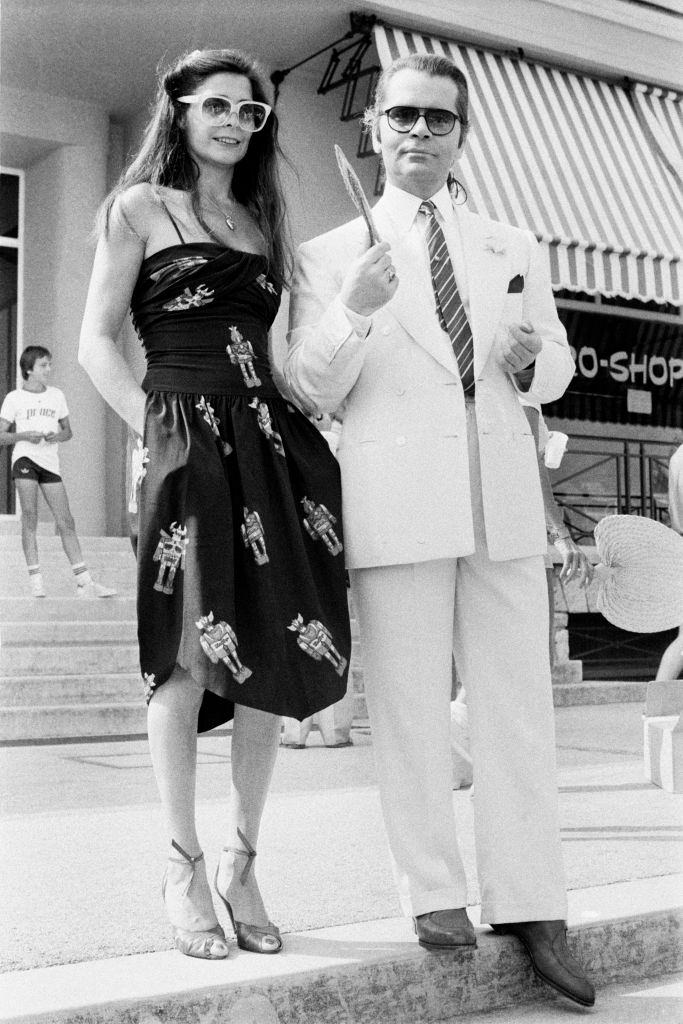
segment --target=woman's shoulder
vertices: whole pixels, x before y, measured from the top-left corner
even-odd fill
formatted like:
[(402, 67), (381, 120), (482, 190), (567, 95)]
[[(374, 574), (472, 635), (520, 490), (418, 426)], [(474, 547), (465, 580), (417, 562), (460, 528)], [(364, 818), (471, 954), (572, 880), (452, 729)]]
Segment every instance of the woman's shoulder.
[(161, 200), (158, 189), (149, 182), (141, 182), (129, 186), (123, 190), (116, 196), (112, 208), (112, 212), (119, 213), (132, 220), (146, 220), (161, 208)]
[(124, 189), (116, 194), (108, 209), (107, 222), (107, 235), (111, 235), (112, 229), (116, 237), (120, 233), (123, 238), (130, 232), (144, 242), (149, 236), (154, 213), (154, 204), (159, 202), (154, 198), (154, 188), (148, 183), (136, 183)]
[(139, 237), (146, 240), (150, 235), (153, 225), (161, 217), (168, 219), (164, 207), (174, 213), (185, 208), (186, 193), (180, 190), (153, 185), (148, 182), (141, 182), (129, 186), (117, 195), (111, 209), (112, 216), (123, 221)]

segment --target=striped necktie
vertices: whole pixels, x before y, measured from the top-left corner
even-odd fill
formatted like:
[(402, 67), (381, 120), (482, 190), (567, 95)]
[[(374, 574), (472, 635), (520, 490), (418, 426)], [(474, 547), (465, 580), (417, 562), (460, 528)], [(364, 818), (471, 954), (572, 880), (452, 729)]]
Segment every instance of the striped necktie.
[(427, 217), (426, 238), (429, 255), (433, 289), (436, 300), (437, 310), (442, 328), (448, 333), (457, 361), (464, 392), (468, 394), (474, 394), (474, 351), (472, 333), (462, 301), (456, 284), (454, 272), (443, 231), (436, 218), (434, 205), (430, 200), (420, 204), (419, 211)]

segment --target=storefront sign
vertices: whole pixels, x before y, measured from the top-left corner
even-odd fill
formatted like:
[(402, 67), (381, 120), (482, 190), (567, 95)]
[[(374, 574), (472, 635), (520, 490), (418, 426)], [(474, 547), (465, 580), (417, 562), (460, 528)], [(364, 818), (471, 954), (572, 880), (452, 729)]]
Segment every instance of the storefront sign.
[(559, 314), (567, 329), (571, 352), (576, 364), (576, 373), (563, 398), (544, 407), (544, 413), (553, 416), (619, 423), (649, 423), (653, 425), (683, 427), (683, 330), (680, 324), (667, 322), (560, 309)]

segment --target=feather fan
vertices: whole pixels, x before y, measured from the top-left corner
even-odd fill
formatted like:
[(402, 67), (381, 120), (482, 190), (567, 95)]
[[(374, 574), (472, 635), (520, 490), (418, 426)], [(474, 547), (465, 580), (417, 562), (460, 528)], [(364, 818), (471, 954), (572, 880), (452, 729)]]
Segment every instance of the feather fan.
[(364, 218), (368, 228), (370, 239), (370, 245), (374, 245), (381, 240), (372, 216), (371, 208), (358, 177), (340, 147), (335, 144), (334, 148), (337, 161), (341, 175), (348, 193), (358, 211)]

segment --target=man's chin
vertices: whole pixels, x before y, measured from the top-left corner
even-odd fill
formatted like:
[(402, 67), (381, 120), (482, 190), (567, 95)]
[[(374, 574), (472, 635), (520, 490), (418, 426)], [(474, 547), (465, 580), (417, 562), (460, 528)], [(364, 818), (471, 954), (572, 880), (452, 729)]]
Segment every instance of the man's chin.
[(440, 190), (446, 179), (441, 180), (432, 173), (428, 173), (425, 165), (415, 161), (413, 166), (405, 169), (403, 173), (394, 177), (387, 175), (391, 183), (402, 190), (425, 199), (429, 198)]

